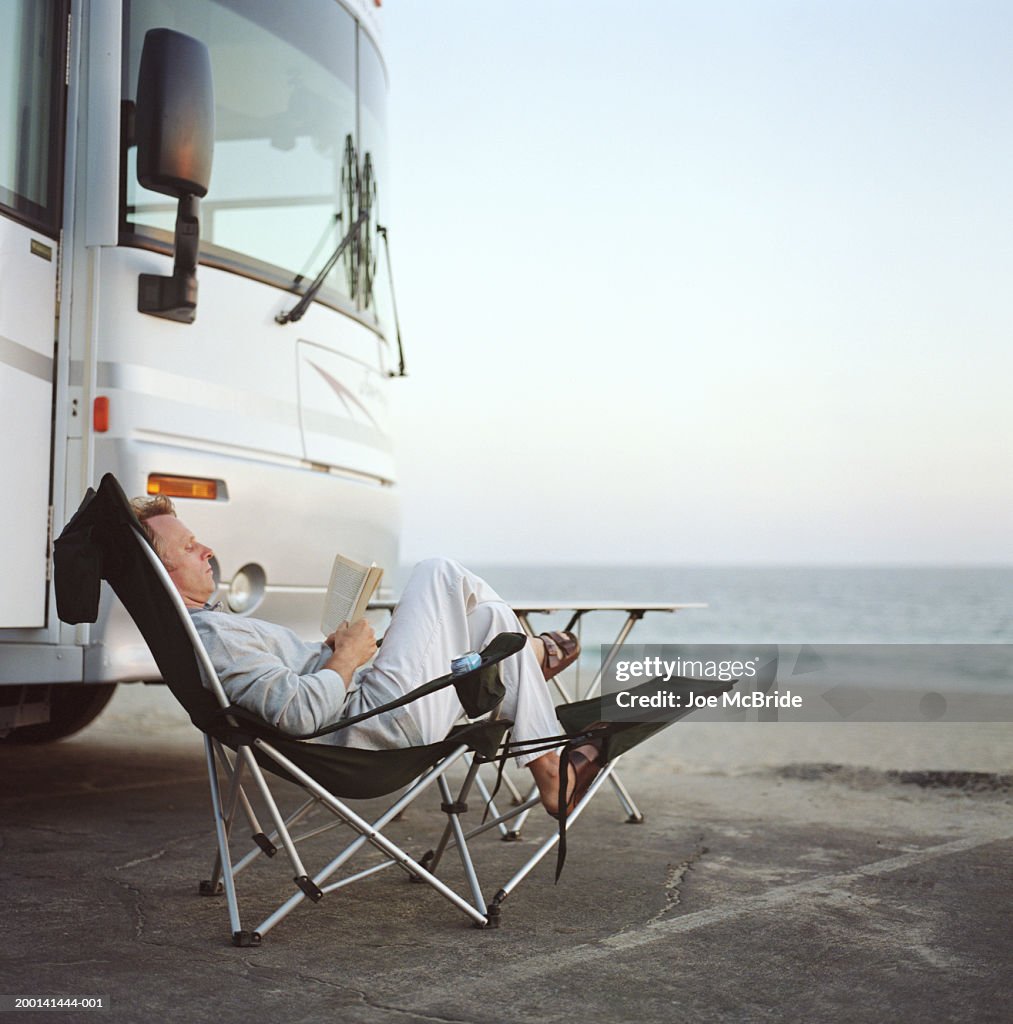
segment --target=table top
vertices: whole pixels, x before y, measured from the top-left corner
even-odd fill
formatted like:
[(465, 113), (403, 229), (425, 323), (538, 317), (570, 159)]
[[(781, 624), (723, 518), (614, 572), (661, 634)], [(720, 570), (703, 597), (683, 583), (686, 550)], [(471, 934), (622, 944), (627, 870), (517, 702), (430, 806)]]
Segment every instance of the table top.
[(517, 614), (535, 613), (550, 613), (560, 611), (598, 611), (613, 612), (624, 611), (628, 613), (639, 612), (661, 612), (672, 613), (685, 609), (703, 609), (709, 606), (703, 603), (649, 602), (629, 600), (563, 600), (554, 601), (512, 601), (508, 602)]
[[(578, 611), (583, 612), (596, 611), (637, 613), (658, 612), (672, 613), (687, 609), (704, 609), (709, 606), (705, 603), (679, 603), (612, 600), (577, 600), (564, 599), (544, 601), (507, 601), (517, 614), (550, 613), (561, 611)], [(371, 600), (367, 608), (390, 611), (396, 606), (397, 601), (393, 599)]]

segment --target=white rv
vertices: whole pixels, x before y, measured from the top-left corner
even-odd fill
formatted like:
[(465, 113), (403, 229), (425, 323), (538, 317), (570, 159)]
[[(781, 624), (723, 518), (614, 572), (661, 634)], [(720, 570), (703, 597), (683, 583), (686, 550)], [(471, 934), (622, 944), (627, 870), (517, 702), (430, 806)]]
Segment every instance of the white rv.
[(158, 679), (146, 646), (107, 593), (97, 625), (69, 627), (57, 619), (51, 573), (52, 539), (104, 472), (114, 472), (128, 494), (167, 493), (198, 537), (213, 545), (221, 596), (238, 615), (254, 612), (313, 636), (334, 550), (392, 566), (397, 560), (398, 496), (388, 417), (390, 380), (402, 372), (383, 251), (386, 73), (374, 0), (3, 0), (0, 9), (0, 409), (4, 486), (0, 521), (0, 742), (39, 742), (74, 732), (98, 713), (117, 682)]

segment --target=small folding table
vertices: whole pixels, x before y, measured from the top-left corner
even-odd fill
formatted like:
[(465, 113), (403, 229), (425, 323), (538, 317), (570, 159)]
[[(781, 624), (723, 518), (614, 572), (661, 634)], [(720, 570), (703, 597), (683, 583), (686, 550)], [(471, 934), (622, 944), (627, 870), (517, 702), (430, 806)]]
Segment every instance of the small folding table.
[[(572, 614), (563, 630), (570, 631), (577, 629), (583, 616), (592, 612), (625, 613), (625, 617), (611, 645), (611, 651), (586, 688), (581, 689), (578, 679), (574, 692), (568, 692), (562, 681), (562, 674), (551, 679), (564, 701), (569, 703), (590, 698), (600, 693), (601, 682), (637, 623), (650, 613), (664, 613), (673, 614), (682, 610), (707, 608), (706, 603), (686, 603), (592, 600), (563, 600), (555, 601), (509, 601), (528, 635), (537, 635), (529, 617), (533, 615), (548, 615), (566, 611)], [(644, 817), (617, 772), (613, 771), (608, 779), (627, 815), (627, 823), (640, 824)], [(527, 812), (516, 820), (511, 830), (503, 830), (503, 839), (517, 839)], [(504, 777), (503, 783), (509, 790), (513, 799), (518, 803), (525, 799), (518, 791), (509, 778)], [(488, 800), (488, 794), (479, 777), (478, 786)]]

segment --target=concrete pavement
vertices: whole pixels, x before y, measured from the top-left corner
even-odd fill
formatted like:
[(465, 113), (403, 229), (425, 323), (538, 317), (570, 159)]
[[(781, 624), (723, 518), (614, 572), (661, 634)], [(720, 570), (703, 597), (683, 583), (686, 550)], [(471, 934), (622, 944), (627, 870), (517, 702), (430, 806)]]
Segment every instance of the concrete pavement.
[[(253, 950), (231, 947), (224, 901), (198, 897), (195, 884), (208, 875), (213, 848), (201, 740), (163, 688), (123, 687), (98, 723), (70, 741), (40, 748), (0, 748), (4, 937), (0, 995), (108, 995), (111, 1009), (87, 1015), (108, 1020), (323, 1021), (739, 1021), (996, 1021), (1008, 1019), (1010, 854), (1013, 849), (1009, 724), (895, 724), (679, 723), (625, 760), (623, 774), (647, 814), (645, 825), (625, 825), (613, 795), (604, 792), (571, 833), (567, 866), (558, 887), (545, 861), (504, 905), (501, 929), (479, 932), (437, 895), (391, 870), (299, 909)], [(498, 884), (537, 836), (549, 835), (554, 823), (541, 813), (531, 819), (521, 847), (487, 837), (475, 847), (485, 872)], [(393, 828), (398, 838), (420, 853), (432, 843), (433, 819), (413, 808)], [(284, 866), (249, 876), (256, 911), (283, 886)], [(77, 1020), (83, 1012), (35, 1012), (31, 1020)]]

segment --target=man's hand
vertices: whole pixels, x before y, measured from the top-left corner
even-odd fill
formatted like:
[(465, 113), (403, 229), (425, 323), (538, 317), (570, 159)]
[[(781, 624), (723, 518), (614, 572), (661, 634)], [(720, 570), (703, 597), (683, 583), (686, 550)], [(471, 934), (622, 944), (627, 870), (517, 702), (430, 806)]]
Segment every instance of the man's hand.
[(337, 671), (348, 688), (355, 670), (371, 659), (376, 653), (377, 648), (374, 630), (364, 618), (354, 623), (342, 625), (324, 641), (334, 652), (323, 667)]

